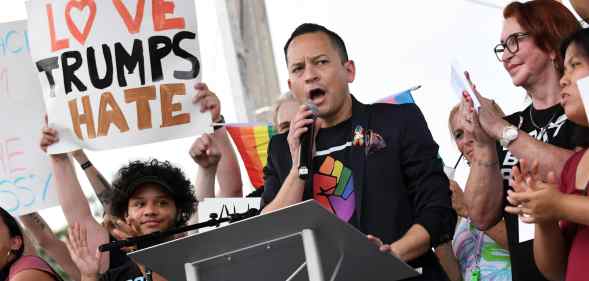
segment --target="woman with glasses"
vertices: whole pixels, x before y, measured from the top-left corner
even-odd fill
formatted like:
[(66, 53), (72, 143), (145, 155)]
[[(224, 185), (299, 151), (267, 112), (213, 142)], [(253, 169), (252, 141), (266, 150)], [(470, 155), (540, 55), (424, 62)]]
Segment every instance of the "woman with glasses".
[(478, 112), (473, 108), (471, 99), (466, 96), (461, 109), (463, 118), (475, 141), (470, 173), (466, 186), (465, 199), (472, 222), (482, 230), (488, 229), (504, 218), (507, 229), (513, 280), (545, 280), (533, 260), (532, 241), (528, 229), (522, 227), (517, 216), (504, 212), (506, 190), (508, 190), (512, 167), (516, 165), (520, 158), (535, 160), (540, 163), (539, 169), (545, 174), (550, 170), (561, 171), (567, 159), (572, 155), (574, 146), (571, 137), (575, 125), (568, 120), (560, 103), (560, 88), (559, 79), (562, 73), (562, 57), (559, 51), (560, 41), (581, 28), (572, 13), (561, 4), (552, 0), (535, 0), (523, 3), (513, 2), (503, 10), (504, 21), (499, 43), (494, 50), (495, 54), (516, 86), (524, 89), (531, 100), (531, 105), (520, 111), (503, 118), (493, 107), (494, 102), (481, 96), (473, 84), (473, 89), (482, 105)]
[[(537, 171), (530, 171), (531, 179), (526, 179), (527, 166), (523, 160), (520, 168), (514, 167), (514, 180), (513, 185), (515, 192), (509, 191), (508, 200), (512, 206), (505, 209), (511, 213), (522, 216), (523, 221), (535, 224), (535, 231), (534, 254), (535, 260), (543, 274), (551, 280), (564, 280), (568, 281), (587, 280), (587, 268), (589, 256), (589, 201), (586, 190), (589, 186), (589, 154), (587, 150), (589, 140), (586, 135), (584, 141), (578, 144), (580, 148), (567, 162), (561, 173), (561, 182), (557, 184), (554, 174), (548, 176), (548, 182), (541, 181)], [(589, 29), (585, 29), (576, 33), (565, 41), (562, 46), (561, 53), (566, 53), (564, 67), (565, 71), (560, 81), (562, 88), (561, 94), (562, 98), (561, 102), (569, 119), (579, 125), (582, 129), (587, 130), (589, 126), (586, 112), (577, 83), (579, 79), (589, 77)]]

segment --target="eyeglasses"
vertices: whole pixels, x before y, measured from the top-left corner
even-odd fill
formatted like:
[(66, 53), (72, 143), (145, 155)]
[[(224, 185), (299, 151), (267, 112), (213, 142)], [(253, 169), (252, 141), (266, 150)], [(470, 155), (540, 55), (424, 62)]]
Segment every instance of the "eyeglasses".
[(502, 42), (495, 46), (494, 51), (495, 54), (497, 58), (500, 62), (504, 62), (503, 61), (502, 57), (505, 50), (509, 51), (510, 54), (514, 54), (518, 52), (519, 50), (519, 42), (520, 40), (529, 36), (529, 33), (525, 32), (518, 32), (508, 36), (504, 43)]

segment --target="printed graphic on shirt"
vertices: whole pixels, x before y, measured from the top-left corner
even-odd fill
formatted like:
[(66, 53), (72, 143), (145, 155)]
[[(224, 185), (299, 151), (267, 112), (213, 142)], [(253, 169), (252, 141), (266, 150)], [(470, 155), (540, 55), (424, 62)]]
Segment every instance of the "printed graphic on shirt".
[[(538, 129), (534, 128), (530, 129), (530, 128), (521, 127), (520, 129), (528, 132), (528, 135), (537, 140), (541, 141), (545, 143), (552, 143), (551, 140), (556, 139), (560, 132), (562, 127), (565, 123), (567, 119), (566, 115), (562, 114), (561, 116), (554, 121), (551, 121), (546, 127)], [(507, 148), (501, 147), (505, 156), (503, 159), (501, 171), (503, 178), (510, 183), (512, 177), (511, 172), (512, 167), (516, 165), (519, 161)]]
[(512, 281), (510, 257), (508, 251), (502, 248), (493, 240), (488, 236), (481, 232), (465, 220), (462, 220), (458, 226), (452, 243), (455, 254), (459, 263), (464, 280), (470, 280), (472, 272), (478, 268), (480, 272), (480, 280), (501, 281)]
[(323, 161), (318, 171), (313, 176), (313, 197), (325, 208), (339, 217), (343, 221), (348, 222), (354, 213), (355, 206), (354, 182), (351, 168), (345, 166), (339, 161), (328, 155)]

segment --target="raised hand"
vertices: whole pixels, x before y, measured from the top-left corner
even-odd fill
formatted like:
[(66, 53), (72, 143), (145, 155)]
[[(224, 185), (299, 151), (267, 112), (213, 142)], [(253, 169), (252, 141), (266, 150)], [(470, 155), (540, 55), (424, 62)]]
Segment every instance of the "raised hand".
[[(472, 119), (485, 132), (485, 135), (495, 140), (501, 139), (503, 128), (508, 125), (508, 122), (503, 119), (504, 114), (501, 110), (495, 103), (493, 100), (486, 98), (480, 94), (475, 85), (472, 81), (469, 73), (465, 71), (465, 76), (469, 83), (472, 91), (480, 103), (480, 107), (478, 113), (474, 110), (474, 107), (472, 101), (468, 95), (464, 95), (465, 100), (469, 106), (468, 111), (472, 112), (477, 119)], [(481, 137), (486, 137), (482, 135), (478, 135)]]
[[(293, 119), (290, 123), (290, 126), (287, 138), (291, 154), (292, 160), (292, 165), (293, 169), (298, 169), (299, 164), (299, 160), (300, 140), (301, 136), (308, 131), (308, 126), (314, 122), (311, 117), (312, 113), (310, 109), (307, 105), (301, 105), (298, 110)], [(321, 125), (321, 121), (318, 117), (315, 120), (315, 129), (314, 136), (315, 138)]]
[(130, 218), (127, 222), (120, 219), (114, 221), (114, 227), (111, 233), (116, 239), (120, 240), (124, 240), (126, 239), (143, 235), (143, 233), (139, 226), (139, 222), (135, 221), (135, 220)]
[(214, 92), (210, 91), (208, 87), (205, 83), (200, 82), (195, 84), (194, 88), (197, 92), (193, 99), (193, 104), (200, 104), (200, 112), (210, 111), (211, 113), (213, 122), (217, 122), (220, 118), (221, 110), (220, 101)]
[(508, 206), (504, 209), (510, 213), (519, 215), (524, 222), (529, 223), (538, 223), (554, 221), (560, 219), (559, 211), (559, 207), (561, 203), (562, 194), (558, 189), (557, 181), (554, 172), (550, 172), (547, 178), (547, 182), (542, 181), (539, 172), (539, 165), (536, 160), (531, 166), (525, 159), (520, 159), (519, 169), (516, 165), (512, 169), (513, 179), (511, 183), (514, 191), (508, 190), (507, 200), (513, 206)]
[(74, 225), (68, 228), (68, 238), (65, 242), (73, 262), (74, 262), (80, 271), (83, 280), (97, 280), (99, 272), (99, 267), (102, 256), (102, 253), (96, 249), (95, 252), (91, 251), (88, 247), (87, 236), (87, 232), (85, 228), (78, 223), (75, 223)]
[(212, 135), (204, 134), (195, 140), (190, 149), (189, 153), (191, 157), (197, 164), (203, 168), (209, 168), (216, 167), (220, 160), (221, 156), (220, 151), (214, 141)]

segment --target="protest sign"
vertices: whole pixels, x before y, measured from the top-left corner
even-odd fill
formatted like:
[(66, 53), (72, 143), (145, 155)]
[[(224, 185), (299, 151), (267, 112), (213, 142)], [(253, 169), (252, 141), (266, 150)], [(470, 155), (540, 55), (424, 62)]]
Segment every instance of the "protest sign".
[(589, 121), (589, 77), (584, 77), (586, 78), (580, 79), (577, 82), (579, 90), (585, 111), (586, 114)]
[(57, 205), (49, 164), (46, 154), (39, 147), (39, 143), (45, 110), (41, 93), (41, 88), (29, 54), (29, 43), (27, 39), (26, 21), (19, 21), (0, 24), (0, 121), (0, 175), (0, 206), (13, 215), (25, 214), (52, 206)]
[(451, 85), (455, 93), (461, 101), (463, 97), (463, 93), (466, 93), (470, 98), (472, 100), (474, 109), (478, 112), (480, 107), (480, 103), (477, 97), (471, 88), (469, 82), (466, 78), (465, 74), (465, 70), (461, 66), (457, 60), (454, 60), (451, 65), (451, 70), (450, 79)]
[(210, 114), (203, 114), (190, 101), (194, 94), (193, 85), (200, 77), (200, 67), (194, 1), (166, 0), (115, 0), (107, 1), (85, 0), (39, 0), (29, 2), (27, 8), (29, 16), (29, 37), (33, 61), (38, 71), (51, 127), (57, 129), (60, 136), (60, 142), (50, 147), (50, 153), (66, 152), (81, 147), (92, 149), (109, 149), (195, 135), (207, 132), (212, 132)]

